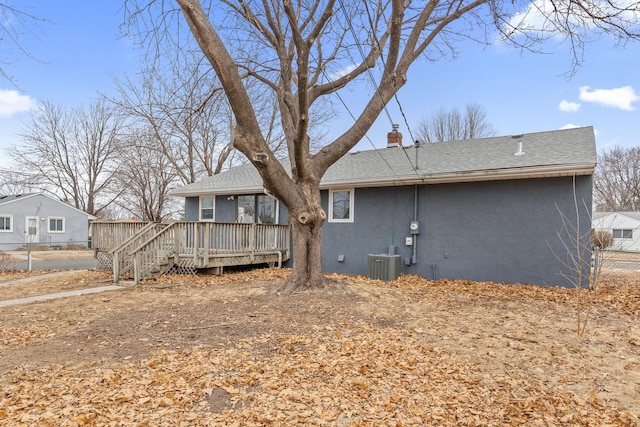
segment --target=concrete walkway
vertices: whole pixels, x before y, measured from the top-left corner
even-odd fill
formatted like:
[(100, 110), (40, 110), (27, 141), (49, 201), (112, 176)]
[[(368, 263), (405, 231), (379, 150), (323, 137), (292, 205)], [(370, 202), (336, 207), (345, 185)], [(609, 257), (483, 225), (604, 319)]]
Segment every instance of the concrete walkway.
[(0, 301), (0, 307), (4, 307), (9, 306), (54, 299), (88, 294), (101, 292), (120, 289), (124, 288), (121, 286), (110, 285), (100, 287), (81, 289), (42, 295), (22, 298), (3, 301)]
[[(42, 278), (53, 277), (61, 275), (68, 275), (70, 271), (60, 271), (56, 272), (41, 274), (36, 274), (22, 278), (8, 281), (0, 283), (0, 288), (3, 287), (15, 284), (23, 283), (38, 280)], [(87, 270), (78, 270), (78, 272), (82, 272)]]
[[(126, 288), (124, 286), (108, 285), (98, 287), (73, 290), (63, 292), (41, 295), (22, 298), (0, 301), (0, 307), (3, 307), (29, 303), (38, 301), (42, 301), (73, 296), (89, 294)], [(0, 287), (32, 281), (39, 280), (43, 278), (56, 276), (65, 274), (69, 274), (69, 271), (63, 271), (30, 276), (23, 278), (0, 283)]]

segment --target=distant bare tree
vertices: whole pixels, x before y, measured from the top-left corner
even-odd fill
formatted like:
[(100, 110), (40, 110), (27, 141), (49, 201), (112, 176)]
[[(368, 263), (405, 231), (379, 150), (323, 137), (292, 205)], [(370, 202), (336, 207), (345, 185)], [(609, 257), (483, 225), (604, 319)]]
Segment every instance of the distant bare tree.
[(120, 97), (110, 99), (130, 120), (137, 121), (138, 125), (151, 129), (156, 146), (177, 172), (180, 180), (183, 184), (189, 184), (202, 177), (213, 175), (215, 171), (220, 169), (232, 149), (228, 130), (231, 115), (223, 94), (217, 83), (217, 77), (210, 71), (210, 67), (202, 67), (202, 60), (189, 56), (182, 55), (170, 64), (168, 70), (153, 68), (143, 74), (139, 83), (128, 78), (115, 83)]
[(15, 170), (3, 169), (0, 172), (0, 196), (22, 194), (26, 194), (40, 191), (36, 181), (28, 174), (16, 172)]
[(617, 146), (609, 151), (604, 151), (600, 153), (594, 175), (594, 191), (596, 210), (601, 211), (640, 211), (640, 147), (624, 148)]
[(97, 101), (87, 109), (66, 110), (49, 102), (42, 103), (41, 108), (32, 112), (29, 120), (24, 124), (21, 136), (22, 144), (13, 148), (8, 152), (15, 166), (14, 172), (22, 174), (40, 185), (41, 190), (50, 192), (69, 202), (79, 209), (96, 216), (119, 195), (112, 192), (111, 184), (117, 171), (114, 165), (122, 129), (122, 121), (114, 110), (101, 101)]
[(425, 118), (417, 125), (416, 134), (419, 141), (431, 143), (449, 141), (472, 139), (494, 136), (495, 132), (492, 125), (488, 121), (486, 112), (482, 107), (477, 104), (468, 104), (463, 112), (455, 109), (449, 110), (441, 110), (429, 118)]
[(116, 188), (121, 188), (120, 196), (115, 202), (123, 210), (144, 221), (160, 222), (168, 218), (172, 214), (169, 192), (175, 187), (177, 172), (167, 156), (154, 148), (153, 131), (147, 132), (134, 131), (130, 133), (128, 142), (123, 146), (119, 156), (120, 171), (116, 177)]
[[(10, 1), (2, 1), (0, 4), (0, 47), (3, 54), (0, 58), (0, 76), (11, 83), (15, 85), (14, 77), (7, 71), (6, 66), (14, 62), (17, 56), (25, 57), (34, 59), (30, 52), (22, 43), (20, 39), (22, 35), (23, 31), (32, 31), (41, 24), (47, 21), (28, 12), (27, 8), (22, 3), (20, 8), (12, 6)], [(16, 50), (18, 51), (18, 55), (12, 53)]]
[[(208, 62), (202, 55), (198, 56), (186, 48), (165, 64), (161, 59), (153, 58), (154, 62), (142, 76), (141, 81), (134, 81), (129, 78), (117, 81), (118, 97), (109, 99), (129, 118), (153, 130), (157, 148), (162, 152), (177, 171), (178, 177), (183, 184), (189, 184), (203, 177), (217, 174), (227, 165), (238, 159), (232, 144), (233, 114), (216, 75)], [(278, 131), (279, 115), (279, 105), (256, 91), (258, 85), (247, 80), (247, 87), (256, 100), (254, 108), (274, 153), (286, 154), (286, 145), (283, 133)]]

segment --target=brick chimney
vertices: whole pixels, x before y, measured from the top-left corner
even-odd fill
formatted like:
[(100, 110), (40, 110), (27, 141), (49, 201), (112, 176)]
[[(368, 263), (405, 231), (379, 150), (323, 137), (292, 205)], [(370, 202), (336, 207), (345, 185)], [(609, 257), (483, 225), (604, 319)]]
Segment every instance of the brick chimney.
[(387, 134), (388, 143), (387, 148), (402, 146), (402, 133), (398, 131), (399, 125), (397, 124), (393, 124), (392, 127), (392, 131)]

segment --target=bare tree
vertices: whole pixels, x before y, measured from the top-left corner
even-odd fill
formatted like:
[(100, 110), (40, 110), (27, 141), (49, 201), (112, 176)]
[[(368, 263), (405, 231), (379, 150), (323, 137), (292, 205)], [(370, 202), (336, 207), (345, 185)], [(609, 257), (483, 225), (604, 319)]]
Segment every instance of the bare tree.
[(494, 136), (495, 132), (492, 125), (488, 122), (486, 112), (482, 107), (477, 104), (468, 104), (465, 108), (464, 112), (454, 109), (450, 110), (441, 110), (432, 116), (424, 119), (418, 124), (416, 131), (416, 135), (419, 141), (430, 143), (481, 138)]
[(231, 113), (223, 93), (217, 82), (217, 78), (208, 65), (203, 66), (202, 61), (193, 55), (181, 55), (164, 70), (155, 67), (142, 74), (139, 83), (128, 78), (121, 81), (115, 81), (120, 97), (109, 99), (127, 116), (129, 121), (137, 121), (140, 125), (152, 130), (157, 149), (162, 153), (177, 172), (180, 180), (184, 184), (189, 184), (204, 176), (212, 176), (216, 170), (220, 170), (232, 148), (228, 130)]
[(115, 203), (125, 211), (144, 221), (161, 222), (172, 215), (170, 191), (176, 186), (177, 171), (166, 156), (154, 147), (156, 142), (153, 138), (154, 131), (144, 132), (134, 130), (129, 133), (129, 140), (123, 146), (118, 157), (119, 165), (119, 172), (116, 176), (114, 184), (120, 189), (120, 196)]
[[(38, 28), (40, 24), (47, 22), (46, 20), (38, 17), (28, 12), (28, 8), (21, 4), (20, 8), (12, 6), (10, 1), (2, 1), (0, 4), (0, 46), (4, 55), (0, 59), (0, 76), (15, 85), (14, 79), (6, 67), (15, 61), (17, 56), (35, 59), (20, 41), (23, 31), (33, 31)], [(17, 50), (18, 56), (13, 52)]]
[(640, 147), (623, 148), (618, 146), (608, 151), (604, 151), (600, 153), (594, 175), (594, 192), (596, 208), (599, 211), (640, 211)]
[(7, 195), (27, 194), (30, 193), (40, 191), (36, 181), (33, 176), (25, 173), (19, 172), (9, 169), (0, 169), (0, 196)]
[[(604, 8), (594, 0), (572, 0), (554, 1), (554, 8), (536, 10), (542, 17), (543, 28), (534, 28), (524, 15), (514, 21), (509, 19), (515, 15), (521, 2), (490, 0), (428, 1), (349, 2), (330, 0), (249, 2), (242, 0), (226, 0), (206, 2), (191, 0), (175, 0), (192, 34), (218, 76), (234, 115), (233, 143), (257, 169), (263, 180), (264, 187), (286, 205), (293, 231), (293, 270), (283, 291), (291, 291), (301, 286), (321, 287), (324, 283), (321, 264), (322, 227), (327, 215), (321, 206), (319, 184), (328, 168), (357, 144), (370, 128), (385, 106), (406, 82), (408, 69), (420, 58), (436, 59), (445, 52), (452, 52), (456, 41), (463, 37), (487, 43), (494, 38), (496, 30), (506, 39), (523, 48), (533, 48), (545, 39), (559, 35), (567, 36), (575, 49), (595, 31), (610, 33), (625, 39), (639, 38), (637, 20), (640, 4), (613, 0)], [(354, 123), (332, 142), (313, 154), (310, 148), (309, 125), (314, 121), (312, 105), (334, 96), (360, 78), (369, 78), (374, 89), (362, 111), (354, 115)], [(144, 42), (167, 46), (184, 39), (183, 22), (167, 2), (143, 0), (126, 0), (125, 7), (147, 36)], [(245, 78), (254, 79), (269, 89), (279, 106), (281, 126), (286, 142), (291, 167), (288, 172), (271, 150), (256, 115), (254, 103), (247, 90)], [(377, 67), (380, 71), (374, 80), (373, 69)]]
[(118, 195), (113, 193), (111, 184), (117, 171), (114, 165), (122, 129), (122, 119), (102, 101), (96, 101), (87, 110), (80, 108), (68, 111), (49, 102), (43, 103), (40, 109), (31, 113), (29, 121), (25, 123), (23, 132), (20, 136), (23, 145), (12, 147), (9, 153), (16, 166), (14, 172), (22, 173), (33, 182), (38, 182), (41, 190), (58, 195), (61, 199), (72, 203), (75, 207), (93, 215), (99, 215), (102, 209), (112, 203)]

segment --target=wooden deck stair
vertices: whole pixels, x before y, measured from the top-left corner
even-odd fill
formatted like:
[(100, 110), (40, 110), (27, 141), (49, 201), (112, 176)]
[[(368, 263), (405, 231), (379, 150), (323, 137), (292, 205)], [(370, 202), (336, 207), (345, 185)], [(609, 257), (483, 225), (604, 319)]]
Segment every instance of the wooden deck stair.
[[(198, 270), (216, 268), (220, 273), (225, 266), (244, 265), (264, 263), (281, 263), (289, 259), (290, 249), (290, 229), (289, 225), (223, 223), (205, 222), (175, 222), (167, 224), (148, 223), (143, 226), (132, 227), (130, 235), (117, 228), (99, 222), (93, 224), (93, 235), (95, 239), (94, 251), (98, 259), (110, 259), (112, 264), (114, 283), (124, 278), (131, 278), (136, 284), (143, 280), (153, 278), (170, 272), (195, 274)], [(114, 246), (107, 250), (105, 241)], [(117, 229), (118, 239), (111, 235)]]

